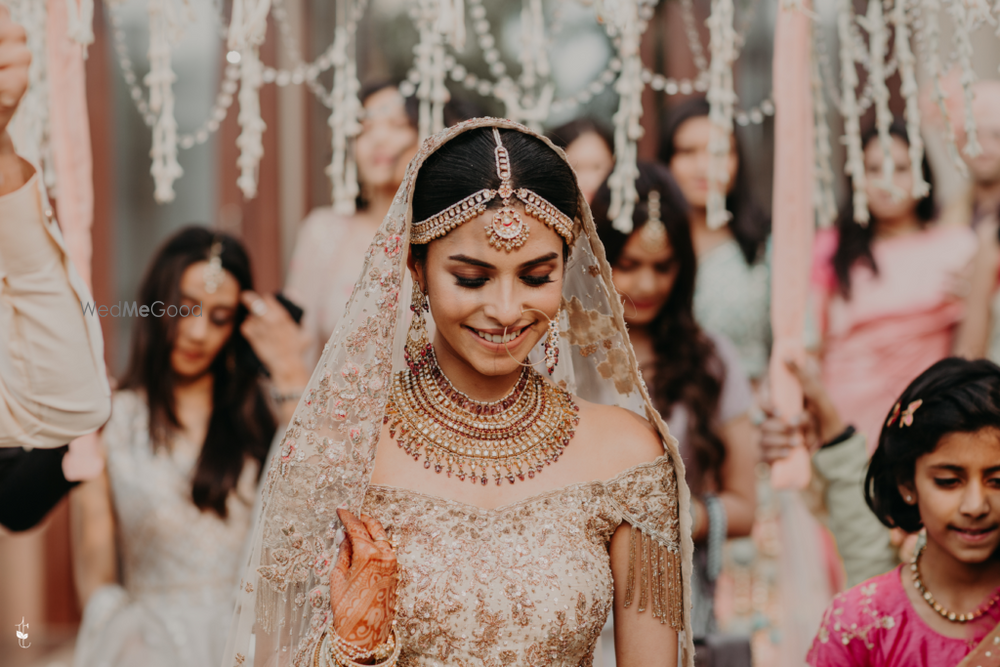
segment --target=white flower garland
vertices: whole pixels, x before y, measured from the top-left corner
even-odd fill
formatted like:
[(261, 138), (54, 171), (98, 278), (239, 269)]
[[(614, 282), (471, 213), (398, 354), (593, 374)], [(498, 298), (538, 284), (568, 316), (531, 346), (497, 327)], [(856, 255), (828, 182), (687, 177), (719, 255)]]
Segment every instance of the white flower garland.
[(843, 114), (847, 155), (844, 172), (850, 176), (852, 184), (852, 199), (854, 220), (862, 225), (867, 225), (869, 218), (868, 203), (866, 189), (866, 178), (860, 132), (860, 110), (857, 102), (856, 91), (859, 83), (855, 64), (857, 60), (855, 50), (855, 43), (852, 37), (852, 26), (854, 21), (853, 0), (839, 0), (838, 31), (840, 45), (841, 93), (841, 113)]
[(333, 102), (328, 124), (332, 131), (332, 161), (325, 171), (331, 180), (333, 208), (337, 214), (347, 216), (355, 214), (355, 204), (359, 191), (356, 166), (352, 153), (349, 149), (349, 141), (358, 135), (361, 127), (359, 121), (361, 110), (358, 93), (360, 87), (356, 72), (356, 59), (348, 57), (348, 46), (352, 39), (346, 27), (338, 27), (335, 32), (334, 67), (334, 79), (331, 97)]
[(240, 52), (241, 83), (238, 97), (240, 108), (238, 119), (241, 130), (236, 143), (241, 152), (237, 162), (240, 172), (237, 182), (245, 198), (252, 199), (257, 193), (259, 163), (264, 153), (262, 137), (266, 127), (260, 112), (259, 90), (263, 83), (263, 66), (259, 58), (259, 47), (264, 41), (271, 4), (270, 0), (234, 0), (229, 35), (229, 48)]
[[(828, 117), (828, 112), (818, 60), (814, 54), (812, 62), (811, 82), (815, 131), (815, 173), (816, 184), (814, 198), (817, 224), (821, 227), (829, 227), (835, 222), (838, 213), (834, 188), (834, 174), (832, 166), (832, 155)], [(813, 46), (814, 52), (816, 47), (814, 39)]]
[(622, 70), (615, 87), (619, 95), (619, 107), (613, 117), (615, 166), (608, 180), (611, 196), (609, 215), (616, 230), (628, 235), (632, 231), (634, 206), (638, 198), (635, 182), (638, 177), (637, 156), (637, 143), (643, 134), (641, 119), (643, 111), (641, 100), (644, 84), (642, 76), (643, 67), (639, 50), (641, 37), (646, 24), (641, 15), (639, 2), (621, 2), (611, 9), (606, 2), (598, 6), (598, 19), (606, 23), (610, 34), (617, 34), (619, 41), (618, 57), (622, 63)]
[(883, 156), (881, 186), (896, 197), (903, 196), (894, 183), (895, 163), (892, 154), (893, 140), (889, 131), (894, 117), (889, 108), (890, 93), (886, 81), (885, 59), (888, 40), (888, 34), (882, 8), (882, 0), (869, 0), (866, 16), (857, 18), (858, 23), (869, 33), (869, 68), (868, 75), (872, 86), (879, 143)]
[(909, 28), (907, 14), (907, 0), (896, 0), (891, 19), (895, 29), (894, 43), (901, 79), (901, 92), (905, 101), (905, 116), (909, 141), (909, 154), (913, 179), (911, 196), (918, 200), (929, 194), (929, 185), (924, 178), (922, 167), (924, 152), (924, 145), (921, 132), (921, 120), (919, 104), (919, 91), (915, 74), (916, 59), (911, 49)]
[(150, 92), (149, 109), (156, 118), (152, 132), (152, 147), (150, 153), (152, 159), (151, 172), (154, 179), (154, 199), (159, 203), (171, 202), (175, 197), (173, 182), (184, 173), (177, 160), (177, 125), (174, 113), (174, 98), (172, 86), (177, 76), (172, 69), (170, 39), (171, 28), (176, 28), (177, 23), (170, 0), (149, 0), (149, 22), (150, 42), (148, 55), (151, 68), (144, 80)]
[(941, 84), (941, 66), (939, 48), (939, 20), (940, 4), (939, 0), (922, 0), (921, 31), (922, 54), (927, 75), (933, 87), (932, 96), (942, 116), (947, 143), (947, 150), (955, 168), (963, 177), (967, 176), (967, 168), (958, 151), (955, 130), (951, 122), (949, 113), (946, 103), (946, 97)]
[(966, 11), (965, 0), (950, 0), (947, 5), (953, 24), (955, 46), (961, 71), (961, 84), (963, 89), (964, 103), (964, 127), (966, 135), (966, 144), (963, 151), (968, 157), (973, 158), (981, 154), (982, 149), (977, 136), (977, 124), (973, 109), (974, 93), (972, 87), (976, 80), (976, 76), (972, 64), (973, 49), (970, 33), (974, 30), (975, 12)]
[(710, 160), (708, 174), (707, 224), (710, 229), (722, 228), (730, 219), (732, 214), (726, 209), (726, 193), (729, 177), (726, 165), (731, 149), (731, 138), (733, 130), (733, 111), (736, 99), (733, 83), (732, 67), (737, 55), (737, 34), (733, 27), (734, 17), (734, 8), (732, 0), (713, 0), (711, 15), (708, 21), (710, 32), (710, 50), (712, 57), (710, 67), (710, 85), (707, 96), (710, 106), (709, 118), (715, 127), (709, 143)]
[[(72, 40), (83, 46), (85, 57), (88, 46), (94, 42), (94, 34), (92, 28), (94, 13), (94, 0), (65, 0), (67, 5), (68, 37)], [(41, 0), (37, 1), (41, 4)]]
[(34, 164), (42, 166), (47, 187), (54, 189), (56, 185), (55, 172), (52, 157), (49, 130), (49, 89), (47, 75), (47, 15), (45, 3), (34, 0), (7, 0), (12, 19), (24, 27), (27, 37), (27, 45), (32, 55), (29, 71), (29, 86), (9, 125), (9, 133), (19, 154)]

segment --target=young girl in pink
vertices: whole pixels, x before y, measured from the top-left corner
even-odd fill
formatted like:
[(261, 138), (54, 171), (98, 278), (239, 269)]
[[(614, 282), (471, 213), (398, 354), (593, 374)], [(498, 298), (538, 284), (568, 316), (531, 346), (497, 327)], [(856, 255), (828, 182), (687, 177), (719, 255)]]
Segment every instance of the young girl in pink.
[(885, 525), (909, 532), (924, 530), (912, 561), (856, 586), (836, 597), (829, 607), (806, 660), (811, 667), (906, 667), (925, 665), (940, 667), (1000, 665), (1000, 449), (1000, 367), (988, 361), (950, 358), (935, 363), (908, 386), (888, 414), (865, 480), (865, 497), (872, 510)]

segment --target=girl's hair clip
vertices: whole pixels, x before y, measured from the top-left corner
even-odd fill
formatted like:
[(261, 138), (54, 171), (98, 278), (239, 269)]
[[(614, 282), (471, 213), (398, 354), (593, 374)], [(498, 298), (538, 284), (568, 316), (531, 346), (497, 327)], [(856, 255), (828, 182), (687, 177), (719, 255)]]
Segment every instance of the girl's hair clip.
[(922, 399), (918, 399), (918, 400), (911, 402), (902, 414), (900, 418), (900, 428), (912, 425), (915, 412), (923, 403)]
[(901, 409), (900, 403), (897, 402), (893, 407), (889, 417), (886, 423), (887, 428), (892, 426), (896, 421), (899, 418)]
[(901, 406), (898, 402), (894, 405), (890, 415), (886, 423), (886, 427), (891, 427), (899, 419), (899, 427), (910, 426), (913, 424), (914, 415), (917, 410), (923, 403), (922, 398), (909, 403), (906, 409), (901, 411)]

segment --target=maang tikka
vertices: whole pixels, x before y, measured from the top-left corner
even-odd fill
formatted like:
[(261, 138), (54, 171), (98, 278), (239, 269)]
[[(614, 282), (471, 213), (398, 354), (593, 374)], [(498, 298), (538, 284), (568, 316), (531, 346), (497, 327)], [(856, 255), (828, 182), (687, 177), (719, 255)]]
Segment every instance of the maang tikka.
[(425, 313), (429, 311), (429, 303), (427, 297), (418, 281), (414, 280), (410, 308), (413, 314), (407, 337), (404, 353), (406, 362), (412, 373), (417, 374), (428, 364), (433, 354), (433, 350), (427, 334)]
[(638, 232), (640, 245), (648, 252), (656, 254), (665, 250), (668, 243), (667, 231), (661, 219), (661, 197), (659, 191), (654, 189), (649, 192), (647, 202), (648, 212), (647, 221)]
[(208, 260), (203, 272), (203, 278), (206, 292), (210, 294), (214, 294), (222, 283), (225, 277), (221, 257), (223, 245), (221, 240), (215, 240), (211, 246)]

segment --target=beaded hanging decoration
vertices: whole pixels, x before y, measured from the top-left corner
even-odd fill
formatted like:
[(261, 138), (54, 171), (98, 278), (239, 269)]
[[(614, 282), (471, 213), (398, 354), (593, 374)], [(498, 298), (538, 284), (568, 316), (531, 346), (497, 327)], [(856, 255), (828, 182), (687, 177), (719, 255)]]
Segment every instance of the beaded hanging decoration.
[(547, 225), (572, 245), (574, 238), (574, 222), (547, 200), (526, 188), (513, 189), (510, 157), (501, 140), (499, 130), (493, 127), (493, 132), (496, 143), (495, 162), (500, 184), (498, 189), (483, 189), (470, 195), (430, 218), (413, 224), (411, 234), (411, 243), (419, 245), (428, 243), (443, 236), (459, 226), (482, 215), (494, 199), (501, 198), (502, 206), (485, 226), (491, 246), (510, 252), (523, 246), (528, 237), (529, 229), (517, 209), (512, 206), (514, 197), (523, 204), (525, 213)]
[(424, 468), (481, 484), (487, 485), (490, 470), (497, 486), (505, 479), (511, 484), (532, 478), (557, 460), (571, 440), (579, 420), (578, 408), (569, 393), (547, 382), (533, 369), (525, 368), (515, 386), (507, 396), (495, 402), (478, 402), (455, 388), (441, 370), (432, 354), (429, 365), (418, 372), (403, 370), (396, 374), (384, 420), (400, 447), (417, 462), (422, 456)]

